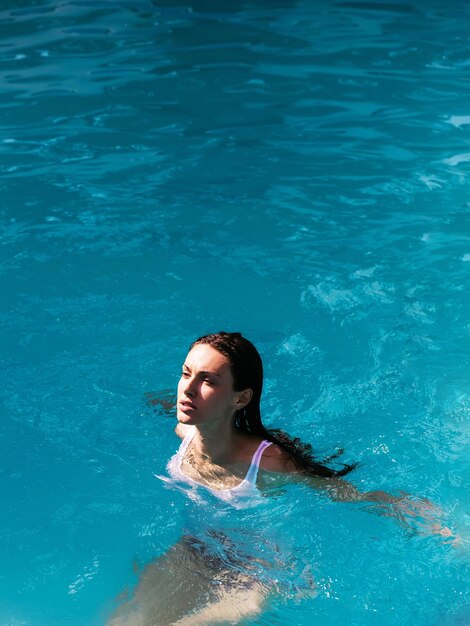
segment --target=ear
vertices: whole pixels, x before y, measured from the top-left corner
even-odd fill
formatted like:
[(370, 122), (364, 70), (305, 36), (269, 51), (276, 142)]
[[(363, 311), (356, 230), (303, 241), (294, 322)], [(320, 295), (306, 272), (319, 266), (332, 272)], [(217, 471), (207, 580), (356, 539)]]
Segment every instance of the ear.
[(253, 396), (253, 390), (249, 388), (240, 392), (236, 401), (236, 410), (240, 410), (244, 408), (248, 405), (251, 400)]

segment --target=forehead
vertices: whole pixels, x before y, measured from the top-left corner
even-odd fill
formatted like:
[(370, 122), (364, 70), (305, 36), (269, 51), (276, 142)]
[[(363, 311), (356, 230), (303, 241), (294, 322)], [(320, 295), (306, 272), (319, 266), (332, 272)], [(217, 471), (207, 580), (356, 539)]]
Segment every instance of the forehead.
[(227, 357), (208, 344), (197, 344), (189, 352), (185, 360), (185, 365), (193, 369), (216, 372), (221, 375), (228, 373), (231, 374), (230, 363)]

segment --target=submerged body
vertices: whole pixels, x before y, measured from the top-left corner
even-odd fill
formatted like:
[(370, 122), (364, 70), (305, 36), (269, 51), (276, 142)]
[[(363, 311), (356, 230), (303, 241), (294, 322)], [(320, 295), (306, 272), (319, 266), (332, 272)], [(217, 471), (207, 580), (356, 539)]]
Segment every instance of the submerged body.
[[(182, 485), (185, 492), (204, 508), (207, 502), (197, 494), (203, 489), (232, 510), (252, 508), (260, 516), (266, 488), (299, 481), (326, 492), (333, 500), (379, 503), (379, 513), (401, 521), (407, 517), (429, 518), (430, 502), (409, 500), (406, 496), (395, 496), (379, 491), (363, 493), (341, 477), (355, 466), (345, 466), (343, 470), (335, 471), (315, 461), (305, 450), (309, 450), (279, 431), (269, 431), (262, 425), (259, 407), (262, 385), (262, 362), (254, 346), (238, 333), (220, 333), (200, 338), (192, 345), (184, 364), (178, 387), (176, 432), (183, 442), (167, 464), (168, 475), (158, 477), (175, 486)], [(243, 539), (238, 543), (221, 526), (202, 527), (196, 523), (193, 532), (185, 533), (176, 544), (144, 569), (132, 598), (122, 605), (108, 624), (114, 626), (194, 626), (228, 621), (236, 623), (248, 615), (257, 613), (278, 587), (275, 575), (268, 577), (277, 567), (290, 568), (289, 559), (273, 541), (259, 552), (257, 548), (264, 542), (262, 523), (254, 533), (242, 529)], [(302, 595), (315, 595), (315, 586), (311, 577), (294, 574)], [(447, 535), (447, 530), (437, 526), (437, 533)]]

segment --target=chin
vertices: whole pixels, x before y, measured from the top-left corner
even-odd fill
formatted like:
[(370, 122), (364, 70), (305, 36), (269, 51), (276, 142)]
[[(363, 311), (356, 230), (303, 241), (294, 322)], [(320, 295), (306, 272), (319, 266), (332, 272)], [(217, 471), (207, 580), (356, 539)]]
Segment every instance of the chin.
[(178, 410), (176, 416), (179, 423), (191, 425), (197, 423), (197, 420), (191, 415), (189, 415), (183, 412)]

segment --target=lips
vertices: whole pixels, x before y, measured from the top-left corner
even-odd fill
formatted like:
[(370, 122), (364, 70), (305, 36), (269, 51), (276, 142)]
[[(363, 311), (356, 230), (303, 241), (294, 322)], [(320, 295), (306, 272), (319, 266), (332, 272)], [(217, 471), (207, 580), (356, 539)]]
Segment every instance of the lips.
[(180, 401), (179, 403), (179, 407), (181, 411), (186, 412), (192, 411), (196, 410), (197, 407), (190, 402), (188, 401)]

